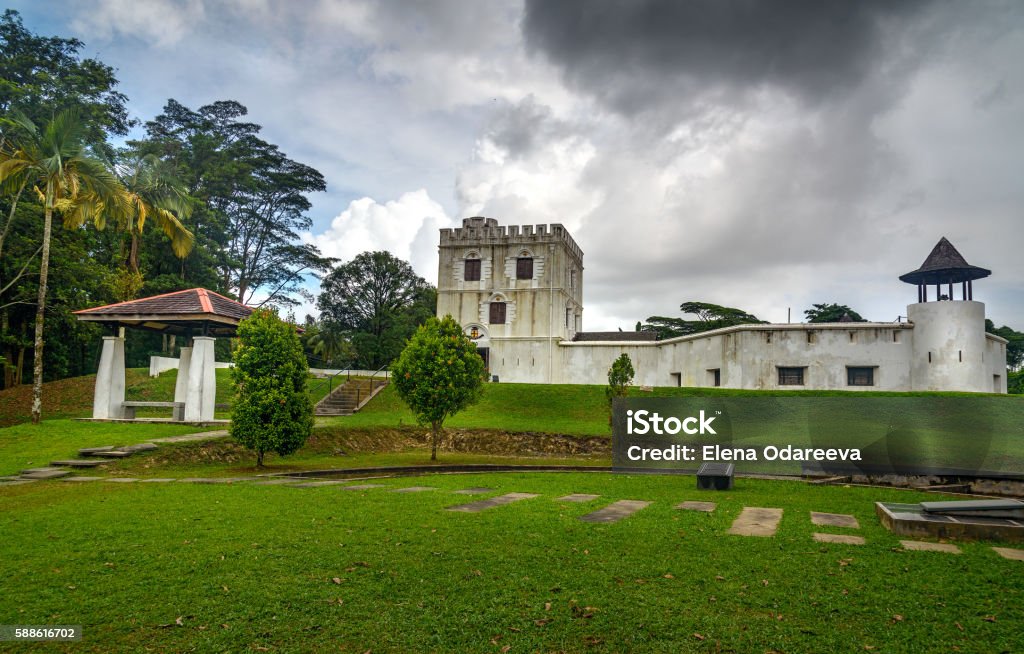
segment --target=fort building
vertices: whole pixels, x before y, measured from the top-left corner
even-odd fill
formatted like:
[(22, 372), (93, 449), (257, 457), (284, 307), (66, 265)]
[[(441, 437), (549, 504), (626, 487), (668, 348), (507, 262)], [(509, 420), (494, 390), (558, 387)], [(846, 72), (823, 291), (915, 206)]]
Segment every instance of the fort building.
[(989, 276), (991, 271), (968, 264), (948, 240), (942, 238), (919, 268), (899, 278), (917, 287), (917, 302), (907, 307), (907, 322), (858, 322), (740, 325), (659, 341), (653, 332), (588, 332), (583, 330), (583, 252), (561, 224), (512, 226), (500, 225), (494, 218), (464, 218), (462, 228), (440, 230), (437, 316), (452, 315), (476, 344), (492, 379), (501, 382), (582, 384), (606, 384), (608, 367), (623, 353), (629, 354), (636, 371), (636, 385), (775, 389), (1006, 392), (1006, 340), (985, 332), (985, 306), (974, 298), (973, 281)]

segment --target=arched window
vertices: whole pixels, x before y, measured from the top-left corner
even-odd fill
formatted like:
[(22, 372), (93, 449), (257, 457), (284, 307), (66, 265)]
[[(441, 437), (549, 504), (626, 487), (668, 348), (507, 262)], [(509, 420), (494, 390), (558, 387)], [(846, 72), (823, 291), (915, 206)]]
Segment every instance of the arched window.
[(492, 301), (489, 306), (489, 324), (506, 324), (506, 303), (503, 301)]
[(534, 262), (533, 257), (528, 250), (522, 250), (517, 258), (516, 273), (516, 279), (523, 280), (528, 280), (533, 279), (534, 273)]

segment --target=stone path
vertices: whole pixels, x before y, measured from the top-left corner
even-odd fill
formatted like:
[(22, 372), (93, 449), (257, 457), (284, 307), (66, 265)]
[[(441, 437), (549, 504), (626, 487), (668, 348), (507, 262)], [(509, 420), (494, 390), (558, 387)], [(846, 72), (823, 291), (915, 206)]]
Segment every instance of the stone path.
[(856, 545), (861, 545), (865, 544), (865, 539), (860, 536), (841, 534), (815, 533), (813, 535), (814, 540), (818, 542), (839, 544)]
[[(341, 490), (357, 491), (361, 490), (365, 490), (384, 487), (386, 485), (380, 484), (361, 484), (357, 485), (346, 486), (340, 489)], [(347, 483), (342, 481), (336, 483)]]
[(571, 494), (556, 499), (557, 501), (572, 502), (582, 503), (592, 501), (599, 498), (601, 495), (585, 494)]
[(620, 500), (601, 509), (580, 517), (581, 521), (593, 523), (612, 523), (617, 522), (625, 518), (650, 505), (652, 502), (635, 500)]
[(505, 505), (522, 500), (534, 498), (538, 496), (537, 494), (525, 493), (508, 493), (503, 495), (466, 504), (447, 507), (448, 511), (471, 513), (475, 513), (492, 508)]
[(1024, 550), (1020, 549), (997, 547), (991, 548), (997, 553), (1004, 558), (1012, 560), (1024, 561)]
[(950, 544), (936, 543), (923, 541), (901, 540), (900, 543), (905, 550), (918, 551), (926, 551), (941, 552), (955, 554), (960, 554), (961, 550), (957, 546)]
[(436, 490), (436, 487), (420, 486), (413, 486), (411, 487), (406, 487), (394, 489), (390, 492), (401, 493), (412, 493)]
[(203, 432), (156, 439), (151, 439), (150, 443), (178, 443), (217, 439), (227, 437), (229, 434), (228, 430), (212, 430), (214, 431)]
[(824, 513), (811, 511), (811, 516), (812, 524), (820, 526), (830, 526), (857, 529), (861, 528), (855, 516), (844, 514)]
[(745, 507), (733, 523), (727, 533), (735, 535), (767, 537), (773, 536), (777, 530), (783, 514), (783, 510), (776, 508), (767, 508)]
[(713, 512), (716, 508), (716, 503), (703, 501), (685, 501), (675, 506), (676, 509), (703, 512)]
[(309, 488), (344, 484), (346, 482), (339, 480), (327, 480), (323, 481), (316, 481), (293, 484), (290, 488)]
[(464, 489), (454, 491), (454, 493), (459, 494), (467, 495), (482, 494), (486, 493), (493, 492), (493, 488), (477, 487), (472, 488)]

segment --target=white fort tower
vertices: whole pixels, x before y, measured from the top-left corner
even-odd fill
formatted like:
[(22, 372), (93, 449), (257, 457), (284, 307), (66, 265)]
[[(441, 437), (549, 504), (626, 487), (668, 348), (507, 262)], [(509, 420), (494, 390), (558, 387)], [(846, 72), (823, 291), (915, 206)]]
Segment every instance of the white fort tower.
[(563, 225), (500, 226), (494, 218), (464, 218), (462, 228), (440, 230), (437, 316), (452, 315), (475, 342), (494, 381), (531, 383), (606, 384), (609, 365), (624, 352), (633, 360), (637, 385), (785, 389), (1006, 392), (1006, 340), (985, 332), (984, 304), (973, 300), (973, 281), (988, 276), (990, 271), (969, 265), (946, 238), (941, 239), (920, 268), (899, 278), (918, 287), (918, 302), (907, 307), (908, 322), (885, 323), (857, 322), (739, 325), (693, 335), (659, 340), (653, 332), (583, 332), (582, 327), (582, 252)]

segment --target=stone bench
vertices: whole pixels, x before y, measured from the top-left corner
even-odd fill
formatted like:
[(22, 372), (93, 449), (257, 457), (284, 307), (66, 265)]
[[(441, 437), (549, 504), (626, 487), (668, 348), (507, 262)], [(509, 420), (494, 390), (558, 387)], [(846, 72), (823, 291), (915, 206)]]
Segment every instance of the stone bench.
[(172, 409), (172, 420), (184, 421), (184, 412), (185, 402), (161, 402), (139, 401), (127, 401), (122, 404), (124, 412), (124, 418), (133, 420), (136, 416), (136, 409), (141, 407), (148, 408), (168, 408)]

